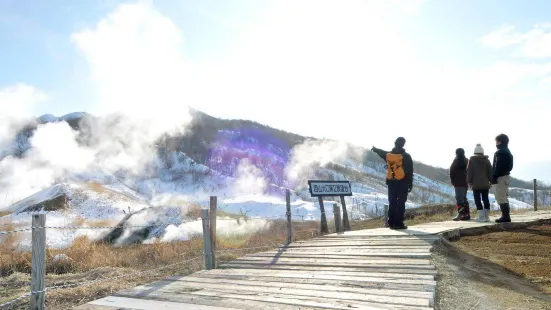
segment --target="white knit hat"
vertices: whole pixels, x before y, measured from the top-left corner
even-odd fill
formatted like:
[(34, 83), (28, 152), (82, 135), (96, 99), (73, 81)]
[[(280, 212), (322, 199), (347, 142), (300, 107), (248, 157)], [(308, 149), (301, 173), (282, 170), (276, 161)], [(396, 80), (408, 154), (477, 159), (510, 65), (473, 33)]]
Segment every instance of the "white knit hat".
[(482, 144), (477, 144), (474, 151), (474, 154), (484, 154), (484, 150), (481, 145)]

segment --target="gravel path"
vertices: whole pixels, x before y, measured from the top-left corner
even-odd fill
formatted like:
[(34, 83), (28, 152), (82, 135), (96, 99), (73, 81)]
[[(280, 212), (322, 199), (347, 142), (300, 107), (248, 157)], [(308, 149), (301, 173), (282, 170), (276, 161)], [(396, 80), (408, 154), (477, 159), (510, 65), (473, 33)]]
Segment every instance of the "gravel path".
[(448, 241), (443, 241), (443, 243), (435, 246), (433, 254), (433, 262), (438, 270), (438, 277), (436, 309), (443, 310), (471, 310), (476, 309), (495, 310), (519, 309), (528, 310), (551, 310), (551, 296), (540, 291), (536, 286), (525, 279), (506, 270), (498, 265), (461, 251)]

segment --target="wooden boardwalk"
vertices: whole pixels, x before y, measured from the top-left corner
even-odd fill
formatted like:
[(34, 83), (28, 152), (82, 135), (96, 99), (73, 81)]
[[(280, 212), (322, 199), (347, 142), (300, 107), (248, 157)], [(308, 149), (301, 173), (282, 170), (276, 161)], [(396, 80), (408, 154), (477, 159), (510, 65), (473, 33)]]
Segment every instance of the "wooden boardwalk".
[[(91, 302), (76, 309), (110, 310), (115, 309), (331, 309), (400, 309), (423, 310), (433, 309), (436, 291), (436, 269), (430, 260), (432, 246), (444, 236), (451, 237), (472, 233), (478, 230), (489, 230), (502, 227), (496, 223), (460, 222), (450, 221), (413, 226), (403, 232), (386, 229), (375, 229), (347, 232), (343, 234), (333, 234), (307, 241), (296, 242), (284, 248), (248, 255), (209, 271), (201, 271), (185, 277), (174, 277), (120, 292), (108, 297)], [(551, 211), (540, 211), (513, 216), (514, 223), (504, 225), (515, 227), (534, 222), (551, 219)]]

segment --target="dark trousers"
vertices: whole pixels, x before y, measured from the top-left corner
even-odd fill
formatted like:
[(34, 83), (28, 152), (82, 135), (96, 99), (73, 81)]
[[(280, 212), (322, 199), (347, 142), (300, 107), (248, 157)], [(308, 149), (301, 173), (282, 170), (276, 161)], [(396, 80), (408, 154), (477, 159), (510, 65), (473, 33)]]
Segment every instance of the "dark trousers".
[(399, 226), (403, 225), (405, 210), (405, 205), (407, 200), (408, 192), (408, 184), (405, 180), (398, 181), (388, 181), (388, 196), (389, 202), (388, 219), (388, 223), (390, 227)]
[(468, 203), (467, 196), (468, 188), (466, 187), (456, 187), (454, 188), (455, 190), (456, 202), (458, 206), (463, 206)]
[(487, 189), (481, 189), (479, 190), (473, 190), (473, 194), (477, 210), (482, 210), (483, 208), (489, 210), (490, 208), (490, 204), (488, 196), (489, 196), (489, 190)]

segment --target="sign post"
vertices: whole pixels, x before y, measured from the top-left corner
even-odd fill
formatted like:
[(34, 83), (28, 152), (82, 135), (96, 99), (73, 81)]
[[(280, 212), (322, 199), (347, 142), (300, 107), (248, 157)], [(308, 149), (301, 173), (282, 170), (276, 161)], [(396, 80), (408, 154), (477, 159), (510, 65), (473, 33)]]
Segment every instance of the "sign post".
[(327, 218), (326, 220), (325, 210), (323, 202), (323, 196), (337, 196), (341, 197), (341, 201), (343, 209), (343, 225), (345, 230), (350, 230), (350, 226), (348, 216), (346, 209), (346, 206), (344, 202), (344, 196), (352, 196), (352, 192), (351, 187), (349, 181), (332, 181), (312, 180), (308, 181), (309, 186), (309, 190), (312, 197), (318, 197), (320, 206), (321, 216), (321, 233), (328, 233)]

